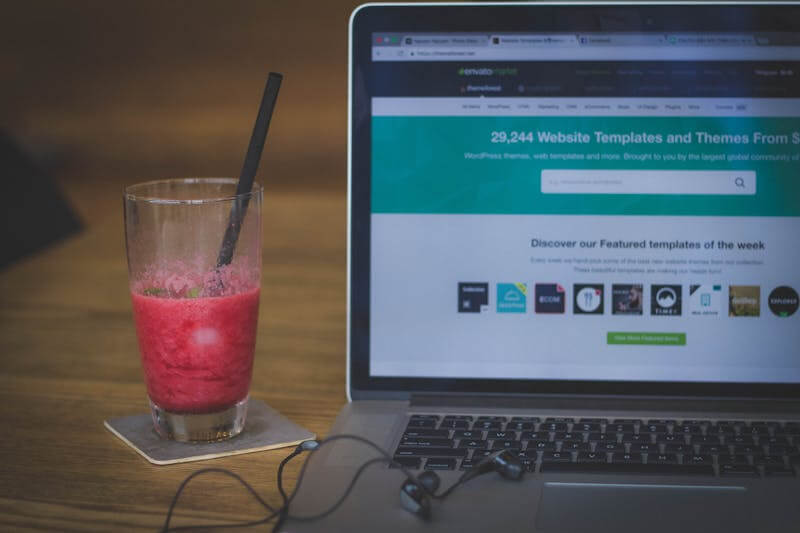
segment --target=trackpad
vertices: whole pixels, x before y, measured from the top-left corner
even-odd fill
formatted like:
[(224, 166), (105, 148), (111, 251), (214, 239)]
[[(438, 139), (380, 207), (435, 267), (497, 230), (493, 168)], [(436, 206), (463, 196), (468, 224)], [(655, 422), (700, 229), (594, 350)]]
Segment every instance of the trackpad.
[(747, 493), (744, 487), (730, 487), (632, 484), (574, 483), (552, 483), (545, 483), (536, 520), (537, 530), (563, 533), (619, 531), (663, 532), (676, 533), (747, 530), (750, 520)]

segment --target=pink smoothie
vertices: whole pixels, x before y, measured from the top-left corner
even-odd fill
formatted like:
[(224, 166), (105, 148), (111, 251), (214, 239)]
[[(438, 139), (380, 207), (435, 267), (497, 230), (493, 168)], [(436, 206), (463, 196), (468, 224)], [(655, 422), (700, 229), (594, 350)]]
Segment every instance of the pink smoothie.
[(251, 377), (259, 306), (259, 289), (255, 288), (234, 294), (212, 297), (183, 298), (163, 297), (132, 292), (133, 308), (146, 383), (150, 399), (163, 409), (176, 413), (204, 413), (222, 410), (244, 399), (248, 394)]

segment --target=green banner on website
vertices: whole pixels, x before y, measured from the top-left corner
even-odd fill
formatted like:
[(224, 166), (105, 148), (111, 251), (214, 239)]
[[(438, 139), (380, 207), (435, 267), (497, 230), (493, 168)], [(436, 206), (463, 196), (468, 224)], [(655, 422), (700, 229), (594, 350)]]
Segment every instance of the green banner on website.
[(733, 117), (440, 117), (380, 116), (372, 118), (372, 212), (379, 213), (491, 214), (690, 215), (701, 216), (800, 216), (800, 118)]

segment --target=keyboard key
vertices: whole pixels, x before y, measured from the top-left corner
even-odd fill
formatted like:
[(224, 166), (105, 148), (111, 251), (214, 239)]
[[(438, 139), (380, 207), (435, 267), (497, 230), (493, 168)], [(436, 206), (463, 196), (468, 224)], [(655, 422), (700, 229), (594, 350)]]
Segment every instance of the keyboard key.
[(769, 455), (764, 455), (755, 458), (754, 461), (756, 465), (777, 465), (784, 466), (784, 462), (783, 457), (779, 456)]
[[(694, 447), (690, 445), (684, 444), (679, 444), (672, 443), (665, 445), (665, 453), (688, 454), (694, 452)], [(719, 452), (700, 452), (703, 453), (721, 453)], [(727, 453), (727, 447), (723, 450)]]
[(643, 455), (639, 453), (614, 453), (611, 458), (611, 462), (617, 464), (643, 464)]
[(702, 426), (695, 424), (683, 424), (677, 425), (672, 429), (675, 434), (689, 434), (687, 435), (702, 434)]
[(782, 431), (786, 434), (791, 435), (800, 435), (800, 422), (787, 422), (784, 426)]
[(721, 425), (712, 425), (707, 428), (707, 434), (710, 435), (723, 436), (727, 435), (731, 436), (735, 434), (735, 427), (727, 425)]
[(617, 442), (617, 435), (613, 433), (609, 434), (610, 433), (590, 433), (588, 437), (588, 442)]
[(635, 431), (635, 427), (633, 424), (625, 423), (615, 423), (606, 426), (606, 433), (632, 433)]
[(601, 432), (601, 425), (598, 423), (590, 422), (586, 422), (582, 421), (573, 425), (573, 432)]
[(468, 449), (464, 448), (418, 447), (409, 447), (399, 446), (394, 454), (397, 456), (410, 456), (433, 457), (466, 457)]
[(790, 446), (780, 445), (769, 445), (768, 449), (770, 455), (788, 455), (794, 452), (794, 448)]
[(560, 432), (555, 434), (554, 439), (556, 441), (561, 442), (565, 441), (570, 442), (572, 441), (577, 442), (583, 442), (583, 435), (579, 433), (570, 433)]
[(468, 470), (472, 468), (473, 468), (473, 466), (479, 462), (479, 460), (469, 459), (463, 459), (460, 466), (460, 470)]
[(517, 432), (511, 431), (501, 431), (493, 430), (487, 432), (486, 437), (488, 439), (516, 440), (518, 436)]
[(713, 462), (713, 458), (709, 455), (701, 454), (699, 455), (692, 455), (684, 457), (684, 464), (703, 465), (711, 465)]
[(408, 438), (403, 438), (400, 443), (400, 446), (411, 447), (440, 447), (445, 448), (453, 446), (454, 442), (449, 439), (438, 438), (410, 437)]
[(787, 446), (790, 444), (788, 438), (784, 435), (776, 434), (775, 436), (764, 438), (759, 439), (759, 444), (772, 446), (775, 445), (782, 445)]
[(630, 448), (631, 453), (644, 453), (659, 452), (659, 445), (654, 443), (641, 442), (643, 443), (631, 443)]
[(410, 420), (439, 420), (439, 415), (431, 414), (413, 414), (410, 416)]
[(506, 425), (506, 430), (511, 431), (532, 431), (534, 428), (534, 422), (513, 421), (513, 420)]
[(622, 435), (622, 443), (651, 443), (652, 441), (650, 434), (645, 433), (635, 434), (627, 433)]
[(567, 463), (571, 462), (571, 453), (555, 452), (545, 452), (542, 457), (542, 463)]
[(748, 465), (732, 464), (720, 464), (720, 476), (753, 477), (757, 477), (759, 472), (753, 467)]
[(579, 423), (584, 424), (607, 424), (608, 420), (604, 418), (581, 418), (579, 422)]
[(597, 453), (599, 452), (582, 452), (577, 454), (577, 463), (607, 463), (607, 457), (605, 452)]
[(723, 464), (738, 465), (745, 465), (749, 464), (746, 456), (742, 455), (720, 455), (718, 460), (721, 466)]
[(451, 470), (455, 469), (456, 459), (452, 458), (431, 458), (426, 461), (425, 466), (425, 470)]
[(635, 425), (641, 424), (641, 420), (637, 419), (615, 419), (614, 421), (614, 425), (618, 424)]
[(574, 418), (568, 417), (549, 417), (545, 419), (545, 423), (561, 423), (565, 424), (574, 423)]
[(540, 425), (539, 429), (540, 431), (557, 432), (566, 432), (568, 428), (567, 423), (559, 422), (548, 422), (546, 421)]
[(446, 419), (441, 422), (440, 428), (459, 429), (461, 430), (469, 428), (470, 422), (466, 420)]
[(417, 457), (413, 457), (395, 456), (393, 459), (396, 464), (390, 464), (390, 468), (398, 468), (400, 465), (406, 468), (413, 469), (419, 469), (421, 462), (421, 458)]
[(591, 444), (587, 442), (570, 441), (562, 442), (561, 450), (566, 452), (567, 451), (591, 451)]
[(486, 421), (503, 422), (507, 422), (507, 417), (503, 416), (495, 415), (481, 415), (483, 416), (478, 416), (477, 420), (480, 421)]
[(678, 464), (678, 459), (676, 455), (672, 454), (652, 454), (648, 454), (647, 464), (664, 464), (673, 465)]
[(469, 415), (447, 415), (443, 418), (446, 420), (452, 419), (459, 420), (465, 420), (472, 421), (473, 417)]
[(639, 464), (633, 463), (629, 464), (615, 463), (542, 463), (540, 470), (544, 473), (558, 472), (563, 473), (571, 472), (580, 473), (638, 474), (663, 475), (697, 475), (714, 476), (713, 466), (708, 465), (678, 465), (656, 464)]
[(697, 420), (691, 419), (689, 420), (683, 420), (681, 424), (684, 425), (688, 425), (707, 426), (711, 424), (710, 420)]
[(409, 428), (404, 432), (403, 437), (419, 437), (442, 438), (449, 438), (450, 431), (446, 429), (415, 428)]
[(408, 424), (408, 428), (435, 428), (438, 422), (438, 419), (411, 419)]
[(541, 422), (539, 417), (531, 417), (515, 416), (511, 418), (511, 422), (526, 422), (537, 423)]
[(752, 436), (746, 435), (739, 435), (726, 438), (726, 444), (741, 445), (755, 445), (755, 440)]
[(719, 436), (711, 435), (699, 435), (695, 434), (690, 436), (688, 440), (690, 444), (720, 444), (720, 440)]
[(463, 439), (459, 441), (458, 448), (487, 448), (488, 443), (486, 440), (478, 439)]
[(752, 421), (751, 423), (751, 427), (766, 427), (775, 428), (780, 427), (780, 426), (779, 422), (775, 421)]
[(513, 449), (519, 449), (522, 447), (522, 443), (520, 441), (508, 440), (494, 440), (491, 448), (492, 450)]
[(526, 449), (530, 450), (549, 451), (556, 451), (556, 443), (549, 441), (529, 441)]
[(503, 423), (501, 421), (483, 420), (478, 420), (473, 424), (472, 429), (475, 430), (502, 430)]
[(668, 444), (672, 443), (676, 443), (685, 444), (685, 436), (682, 434), (660, 434), (656, 436), (657, 443), (664, 443)]
[(647, 422), (648, 425), (674, 425), (678, 423), (673, 419), (649, 419)]
[(540, 431), (536, 432), (522, 432), (520, 438), (522, 440), (549, 440), (549, 436), (548, 432), (544, 431)]
[(641, 427), (639, 432), (656, 433), (667, 433), (668, 429), (666, 424), (648, 424)]
[(620, 443), (610, 442), (599, 442), (596, 446), (595, 451), (600, 452), (621, 452), (625, 451), (624, 445)]
[(715, 444), (704, 444), (699, 446), (699, 452), (702, 454), (712, 454), (710, 455), (729, 454), (729, 448), (727, 445)]
[(478, 430), (456, 430), (453, 434), (453, 438), (464, 439), (483, 439), (483, 432)]
[(742, 435), (765, 436), (769, 436), (769, 429), (767, 426), (755, 425), (754, 426), (746, 427), (742, 428), (740, 432)]
[(736, 455), (754, 455), (759, 456), (764, 454), (762, 447), (755, 445), (734, 445), (733, 448), (733, 453)]

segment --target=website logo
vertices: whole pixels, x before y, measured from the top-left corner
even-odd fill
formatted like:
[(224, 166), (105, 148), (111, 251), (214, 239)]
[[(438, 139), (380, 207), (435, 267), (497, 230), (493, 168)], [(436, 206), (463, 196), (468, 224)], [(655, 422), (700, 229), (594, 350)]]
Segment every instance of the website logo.
[(515, 76), (519, 73), (517, 68), (508, 68), (478, 67), (462, 67), (458, 69), (458, 76), (481, 76), (485, 77), (492, 76)]
[(560, 284), (550, 283), (537, 283), (535, 286), (535, 313), (564, 313), (566, 304), (565, 289)]
[(497, 283), (497, 313), (526, 313), (527, 286), (523, 283)]
[(458, 312), (463, 313), (480, 313), (488, 310), (488, 283), (482, 282), (458, 282)]
[(776, 315), (780, 317), (789, 317), (797, 311), (799, 301), (798, 294), (793, 288), (786, 286), (781, 286), (776, 288), (769, 294), (768, 301), (768, 305), (771, 311)]
[(643, 284), (614, 284), (612, 287), (612, 314), (619, 315), (643, 315)]
[(574, 314), (603, 314), (603, 296), (604, 284), (574, 284)]
[(651, 285), (651, 314), (659, 316), (680, 316), (682, 313), (682, 289), (681, 285)]
[(729, 316), (739, 316), (756, 317), (760, 316), (760, 286), (729, 286)]
[(719, 316), (721, 312), (721, 306), (722, 296), (721, 285), (704, 285), (697, 284), (690, 285), (689, 298), (689, 314), (692, 316)]

